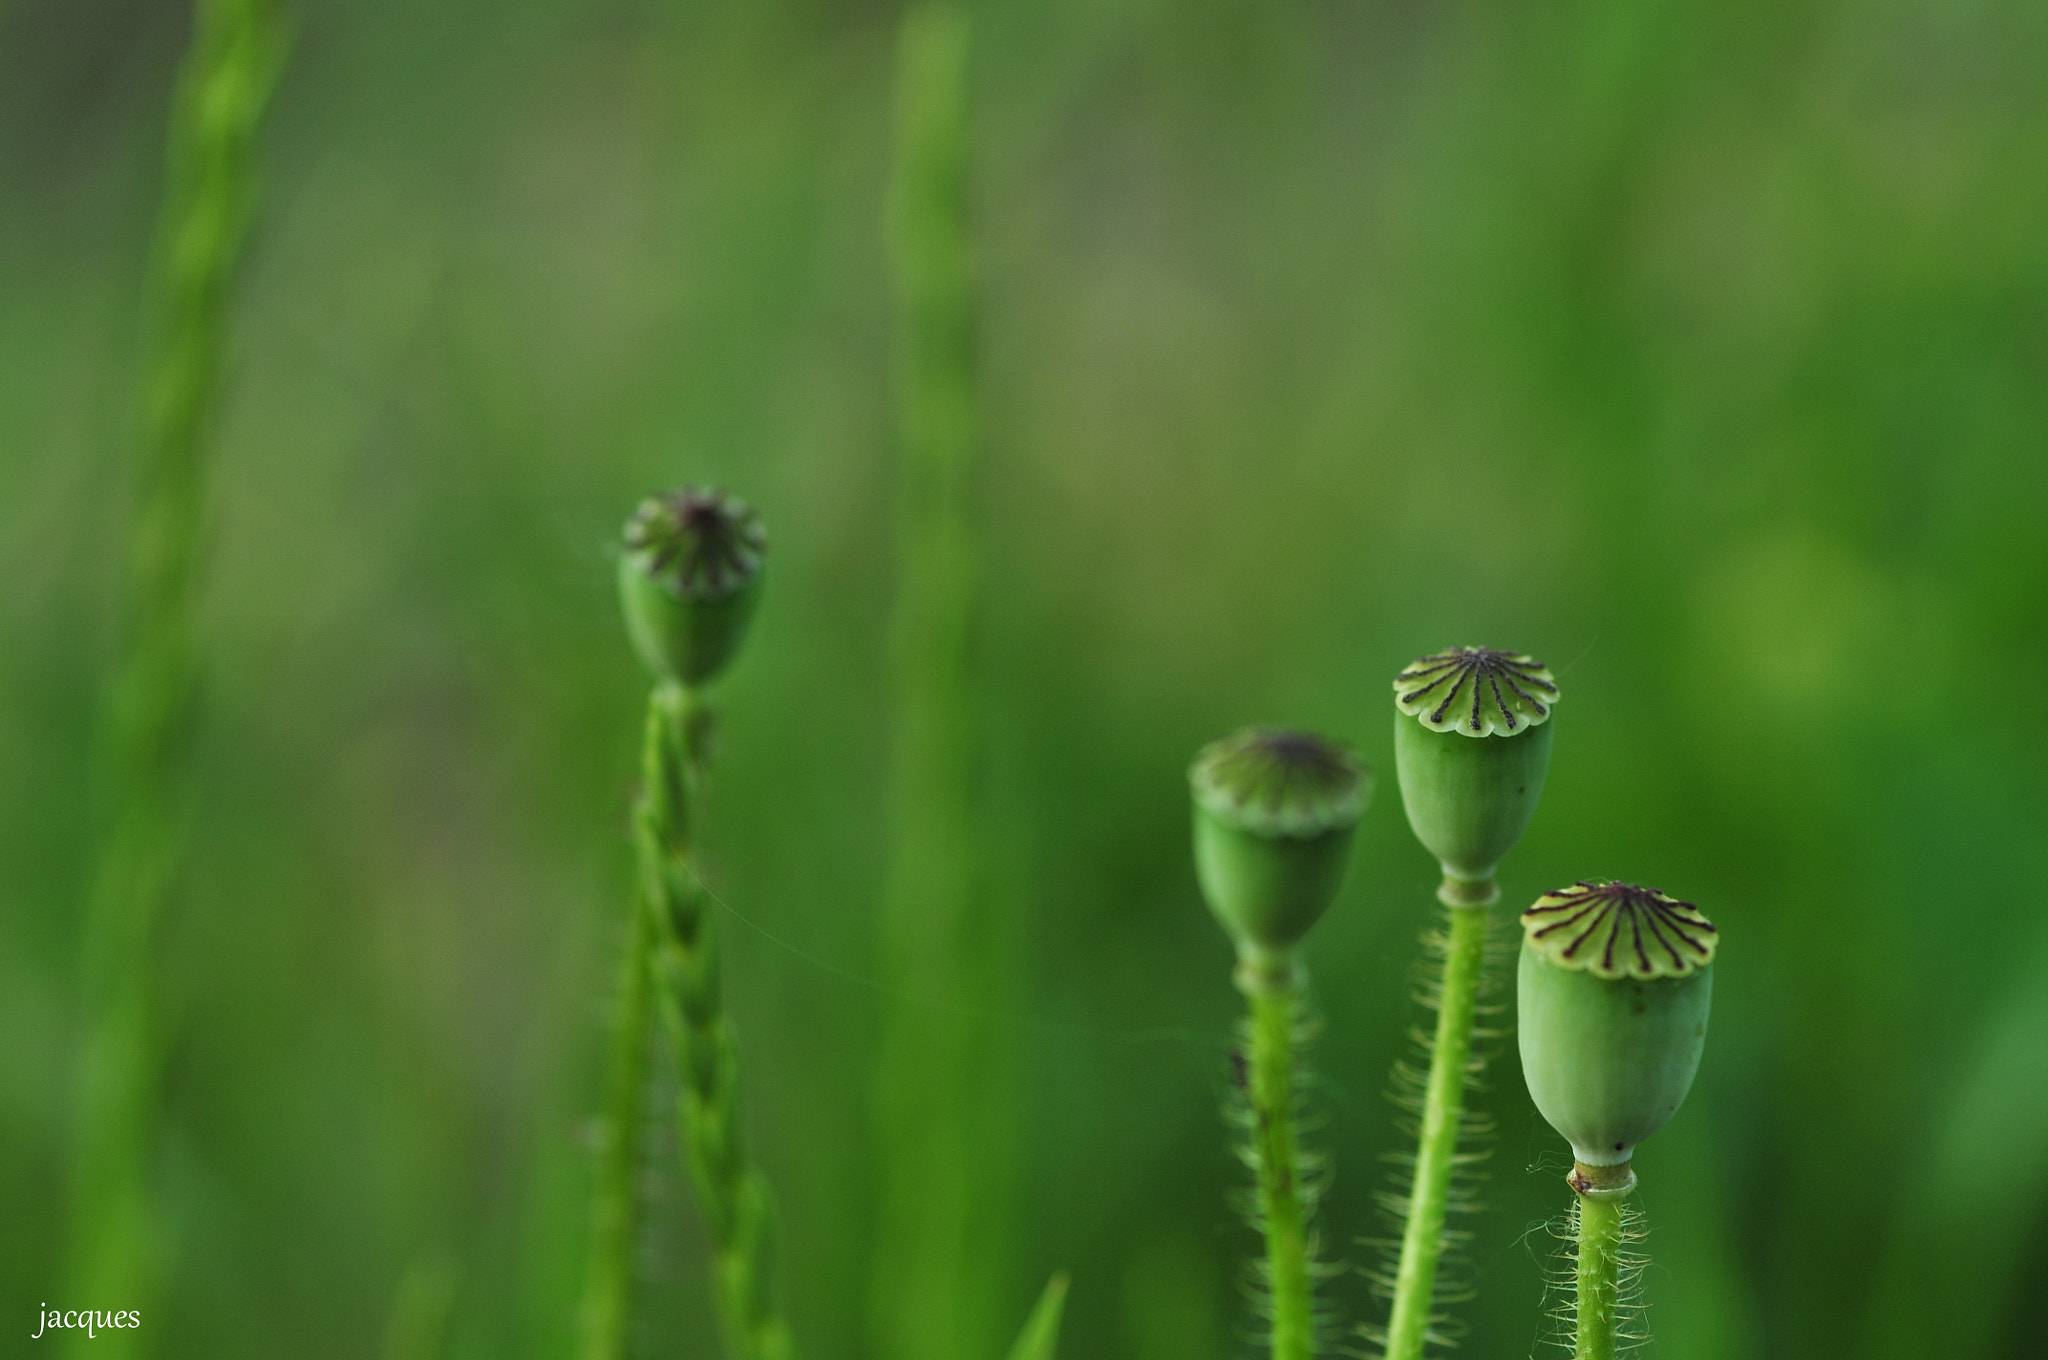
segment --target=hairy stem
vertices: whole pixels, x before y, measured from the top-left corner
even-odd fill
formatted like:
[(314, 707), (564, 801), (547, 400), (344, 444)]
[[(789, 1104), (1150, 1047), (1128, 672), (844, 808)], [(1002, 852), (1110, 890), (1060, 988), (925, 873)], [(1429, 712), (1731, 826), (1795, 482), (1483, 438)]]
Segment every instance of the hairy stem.
[[(199, 0), (191, 45), (180, 72), (168, 140), (168, 174), (154, 261), (154, 326), (141, 420), (137, 497), (126, 583), (126, 635), (100, 722), (101, 795), (106, 813), (85, 907), (82, 946), (82, 1038), (77, 1071), (77, 1119), (67, 1220), (71, 1228), (66, 1287), (70, 1297), (113, 1300), (147, 1309), (154, 1274), (146, 1175), (157, 1058), (151, 1031), (154, 934), (177, 869), (184, 738), (190, 725), (197, 670), (193, 623), (203, 535), (205, 456), (216, 410), (229, 304), (253, 197), (253, 145), (283, 46), (269, 0)], [(139, 1350), (138, 1331), (104, 1333), (94, 1355)]]
[(1387, 1337), (1386, 1360), (1421, 1360), (1430, 1332), (1450, 1187), (1457, 1158), (1478, 993), (1484, 961), (1489, 905), (1498, 895), (1493, 883), (1470, 884), (1448, 879), (1439, 895), (1450, 908), (1448, 940), (1408, 1212), (1404, 1226)]
[(1576, 1286), (1574, 1360), (1613, 1360), (1616, 1351), (1620, 1297), (1620, 1278), (1624, 1202), (1619, 1194), (1607, 1195), (1581, 1195), (1576, 1202)]
[(681, 1148), (713, 1245), (713, 1290), (729, 1352), (737, 1360), (789, 1360), (795, 1352), (777, 1295), (776, 1210), (766, 1179), (747, 1157), (740, 1110), (737, 1053), (732, 1026), (723, 1008), (716, 918), (695, 872), (691, 828), (692, 797), (701, 778), (710, 714), (697, 695), (667, 683), (651, 695), (643, 753), (642, 792), (634, 823), (644, 902), (655, 942), (651, 961), (658, 1009), (676, 1052), (680, 1089), (678, 1113)]
[(648, 1069), (652, 957), (654, 946), (653, 912), (644, 892), (636, 892), (618, 980), (593, 1197), (591, 1233), (580, 1311), (579, 1360), (617, 1360), (623, 1356), (634, 1291), (633, 1256), (639, 1218), (638, 1176)]
[(1308, 1360), (1315, 1352), (1311, 1257), (1307, 1224), (1309, 1208), (1302, 1186), (1294, 1122), (1294, 1029), (1299, 996), (1298, 984), (1291, 981), (1280, 985), (1247, 987), (1251, 1026), (1249, 1090), (1253, 1118), (1252, 1137), (1258, 1183), (1259, 1218), (1264, 1232), (1271, 1313), (1271, 1354), (1275, 1360)]

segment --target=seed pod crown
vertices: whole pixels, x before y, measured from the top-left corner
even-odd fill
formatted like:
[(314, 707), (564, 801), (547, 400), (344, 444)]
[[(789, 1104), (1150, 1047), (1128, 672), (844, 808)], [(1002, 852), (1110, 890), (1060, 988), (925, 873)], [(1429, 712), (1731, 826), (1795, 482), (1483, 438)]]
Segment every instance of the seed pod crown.
[(1311, 733), (1277, 728), (1251, 728), (1210, 744), (1199, 753), (1189, 772), (1193, 796), (1209, 812), (1229, 826), (1258, 835), (1307, 838), (1356, 822), (1370, 793), (1371, 776), (1351, 749)]
[(1212, 912), (1236, 945), (1240, 958), (1239, 985), (1251, 991), (1287, 985), (1294, 976), (1293, 950), (1337, 897), (1355, 827), (1371, 793), (1371, 774), (1350, 748), (1306, 732), (1254, 727), (1212, 743), (1198, 754), (1189, 771), (1197, 875)]
[(1582, 882), (1544, 895), (1522, 913), (1521, 922), (1528, 945), (1550, 963), (1563, 968), (1583, 970), (1604, 979), (1685, 977), (1711, 964), (1718, 941), (1717, 929), (1693, 904), (1672, 898), (1660, 890), (1617, 882)]
[(713, 488), (687, 487), (645, 498), (626, 525), (618, 576), (621, 602), (631, 640), (646, 665), (661, 679), (686, 686), (704, 685), (728, 665), (743, 640), (760, 596), (768, 539), (758, 516), (744, 501)]
[(767, 548), (766, 532), (756, 512), (744, 501), (715, 488), (689, 486), (645, 498), (629, 520), (625, 532), (625, 548), (642, 572), (681, 599), (708, 601), (726, 598), (744, 588), (762, 570)]
[[(1524, 653), (1466, 646), (1423, 657), (1402, 670), (1394, 681), (1396, 766), (1411, 829), (1441, 864), (1448, 880), (1485, 885), (1527, 827), (1540, 800), (1555, 729), (1551, 720), (1559, 689), (1547, 668)], [(1474, 893), (1459, 891), (1456, 900), (1474, 899)]]
[(1481, 738), (1497, 734), (1510, 737), (1548, 720), (1560, 691), (1546, 666), (1525, 654), (1480, 647), (1461, 647), (1422, 657), (1403, 670), (1394, 680), (1397, 708), (1430, 729)]

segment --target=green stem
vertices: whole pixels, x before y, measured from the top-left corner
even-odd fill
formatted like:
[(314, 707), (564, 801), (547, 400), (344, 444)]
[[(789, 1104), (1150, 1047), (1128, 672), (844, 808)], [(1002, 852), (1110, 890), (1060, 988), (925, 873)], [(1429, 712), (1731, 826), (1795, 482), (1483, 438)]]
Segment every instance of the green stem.
[[(108, 812), (85, 906), (82, 945), (82, 1034), (77, 1075), (77, 1122), (67, 1217), (71, 1230), (65, 1287), (68, 1297), (127, 1300), (120, 1307), (148, 1309), (154, 1273), (146, 1174), (158, 1057), (153, 1036), (152, 957), (157, 926), (177, 871), (184, 738), (190, 726), (197, 671), (193, 622), (201, 553), (206, 452), (216, 410), (229, 303), (253, 196), (254, 141), (283, 47), (269, 0), (199, 0), (191, 45), (180, 72), (168, 140), (169, 168), (154, 260), (155, 320), (141, 423), (137, 496), (126, 585), (126, 637), (101, 721), (102, 792)], [(131, 1330), (107, 1332), (92, 1342), (95, 1355), (132, 1353), (142, 1344)]]
[(636, 892), (617, 987), (598, 1161), (593, 1191), (591, 1236), (580, 1311), (579, 1360), (618, 1360), (623, 1354), (633, 1295), (633, 1254), (639, 1215), (638, 1177), (649, 1049), (650, 963), (654, 946), (653, 913), (643, 892)]
[(1250, 1088), (1260, 1221), (1265, 1235), (1272, 1325), (1271, 1352), (1274, 1360), (1308, 1360), (1315, 1352), (1311, 1257), (1307, 1225), (1309, 1210), (1301, 1182), (1294, 1123), (1294, 1031), (1299, 992), (1297, 981), (1246, 987), (1251, 1019), (1252, 1046)]
[(1577, 1232), (1576, 1290), (1574, 1360), (1613, 1360), (1616, 1350), (1619, 1298), (1623, 1200), (1620, 1194), (1580, 1195), (1576, 1204)]
[(692, 798), (700, 782), (711, 715), (699, 696), (674, 684), (663, 684), (651, 695), (643, 754), (642, 791), (634, 825), (643, 892), (655, 941), (651, 963), (659, 1013), (677, 1054), (680, 1090), (678, 1111), (681, 1148), (713, 1245), (713, 1290), (729, 1352), (737, 1360), (790, 1360), (795, 1350), (777, 1298), (776, 1209), (765, 1178), (747, 1157), (741, 1120), (737, 1050), (731, 1023), (723, 1008), (716, 918), (695, 871), (691, 827)]
[(1456, 1165), (1478, 992), (1484, 961), (1489, 905), (1498, 895), (1493, 882), (1467, 883), (1447, 878), (1439, 897), (1449, 906), (1449, 932), (1408, 1213), (1404, 1227), (1385, 1352), (1386, 1360), (1419, 1360), (1429, 1339), (1451, 1179)]

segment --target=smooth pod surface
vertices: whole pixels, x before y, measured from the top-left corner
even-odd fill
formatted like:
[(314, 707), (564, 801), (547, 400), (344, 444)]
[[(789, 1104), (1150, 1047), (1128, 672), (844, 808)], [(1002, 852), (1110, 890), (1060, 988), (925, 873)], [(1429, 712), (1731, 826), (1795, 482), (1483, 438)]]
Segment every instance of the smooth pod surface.
[(1227, 823), (1199, 805), (1194, 813), (1194, 852), (1199, 882), (1213, 913), (1233, 939), (1275, 954), (1295, 947), (1324, 913), (1337, 895), (1347, 865), (1354, 829), (1350, 824), (1307, 837), (1264, 836)]
[(1308, 732), (1254, 727), (1212, 743), (1199, 752), (1189, 771), (1193, 808), (1193, 847), (1199, 883), (1212, 913), (1236, 945), (1241, 958), (1265, 968), (1289, 954), (1334, 901), (1342, 881), (1357, 821), (1370, 797), (1373, 777), (1350, 748)]
[(1551, 748), (1553, 724), (1530, 727), (1517, 735), (1476, 738), (1429, 730), (1411, 716), (1395, 714), (1395, 751), (1398, 777), (1407, 816), (1416, 837), (1451, 876), (1471, 880), (1489, 879), (1530, 823), (1541, 796)]
[(621, 557), (618, 574), (621, 606), (633, 648), (650, 671), (688, 687), (700, 686), (724, 670), (741, 646), (760, 599), (765, 571), (758, 570), (738, 589), (715, 599), (684, 598), (640, 569), (630, 557)]

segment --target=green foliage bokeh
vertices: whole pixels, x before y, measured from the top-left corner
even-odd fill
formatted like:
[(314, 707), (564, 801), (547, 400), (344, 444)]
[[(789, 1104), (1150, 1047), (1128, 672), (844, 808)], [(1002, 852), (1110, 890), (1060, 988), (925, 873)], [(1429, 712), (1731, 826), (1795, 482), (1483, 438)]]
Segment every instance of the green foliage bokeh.
[[(1189, 864), (1184, 766), (1208, 738), (1253, 721), (1327, 730), (1389, 770), (1388, 680), (1411, 657), (1452, 644), (1514, 646), (1550, 663), (1567, 695), (1543, 807), (1500, 875), (1510, 905), (1583, 875), (1651, 882), (1700, 904), (1724, 930), (1712, 1038), (1689, 1104), (1639, 1155), (1659, 1356), (2021, 1357), (2048, 1321), (2033, 1281), (2048, 1267), (2048, 725), (2038, 717), (2048, 646), (2048, 10), (2013, 0), (1542, 4), (1057, 2), (976, 6), (974, 186), (983, 448), (978, 710), (986, 852), (1030, 914), (1002, 1017), (1027, 1121), (1013, 1314), (1021, 1320), (1054, 1267), (1072, 1271), (1063, 1357), (1198, 1360), (1245, 1354), (1237, 1270), (1255, 1246), (1224, 1201), (1241, 1179), (1216, 1110), (1237, 998)], [(883, 854), (893, 458), (885, 206), (894, 7), (810, 3), (302, 0), (271, 122), (212, 487), (204, 697), (186, 877), (163, 937), (164, 1123), (154, 1164), (175, 1271), (150, 1337), (162, 1357), (561, 1356), (568, 1340), (604, 993), (631, 874), (625, 824), (643, 684), (616, 620), (609, 553), (640, 495), (686, 479), (730, 484), (768, 520), (776, 578), (724, 695), (717, 780), (703, 839), (721, 898), (755, 1142), (783, 1201), (790, 1314), (809, 1355), (858, 1355), (875, 1158), (859, 1136), (875, 1037), (903, 1007), (943, 1026), (953, 1002), (868, 985)], [(32, 1331), (37, 1306), (123, 1308), (54, 1296), (94, 699), (111, 651), (147, 255), (182, 8), (138, 0), (11, 0), (0, 15), (0, 1177), (0, 1325)], [(1342, 898), (1307, 947), (1324, 1023), (1315, 1096), (1337, 1173), (1321, 1224), (1362, 1265), (1395, 1118), (1381, 1095), (1411, 1019), (1411, 974), (1436, 877), (1383, 780)], [(1529, 1351), (1565, 1162), (1523, 1094), (1508, 1044), (1477, 1104), (1500, 1120), (1465, 1354)], [(647, 1260), (646, 1355), (712, 1356), (699, 1234), (677, 1175), (662, 1167)], [(1357, 1277), (1332, 1286), (1355, 1320), (1378, 1317)]]

